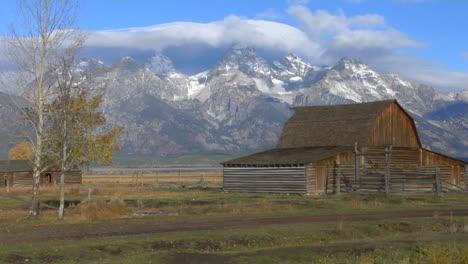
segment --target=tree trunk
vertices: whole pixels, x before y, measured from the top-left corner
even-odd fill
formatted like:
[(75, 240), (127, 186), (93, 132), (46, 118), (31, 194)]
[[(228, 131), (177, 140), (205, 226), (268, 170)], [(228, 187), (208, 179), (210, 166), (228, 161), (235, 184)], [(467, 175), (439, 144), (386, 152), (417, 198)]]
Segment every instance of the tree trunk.
[(35, 218), (39, 215), (40, 203), (40, 180), (41, 172), (35, 168), (34, 171), (33, 176), (32, 201), (31, 208), (29, 212), (29, 217), (31, 218)]
[(68, 157), (67, 153), (68, 147), (67, 149), (68, 139), (67, 141), (68, 131), (67, 120), (65, 119), (63, 123), (63, 128), (62, 126), (63, 131), (62, 138), (63, 141), (62, 146), (61, 163), (60, 186), (60, 204), (58, 212), (58, 218), (63, 220), (64, 216), (64, 192), (65, 176), (67, 157)]
[(60, 177), (60, 204), (58, 212), (58, 217), (59, 219), (63, 219), (64, 217), (64, 185), (65, 171), (62, 169)]

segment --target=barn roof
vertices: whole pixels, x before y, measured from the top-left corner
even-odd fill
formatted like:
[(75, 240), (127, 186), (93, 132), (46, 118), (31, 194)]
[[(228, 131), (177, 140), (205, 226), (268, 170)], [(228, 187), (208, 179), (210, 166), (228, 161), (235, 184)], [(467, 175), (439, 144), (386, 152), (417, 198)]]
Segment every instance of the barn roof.
[(289, 148), (278, 148), (265, 151), (246, 156), (223, 162), (222, 164), (226, 166), (233, 165), (242, 165), (247, 166), (252, 165), (256, 166), (295, 165), (304, 165), (316, 161), (321, 160), (346, 152), (353, 151), (353, 147), (343, 146), (328, 146), (324, 147), (311, 147)]
[(295, 107), (296, 112), (286, 123), (284, 127), (279, 141), (278, 148), (290, 148), (312, 146), (352, 146), (356, 141), (364, 145), (371, 137), (372, 127), (376, 118), (391, 104), (395, 103), (399, 106), (395, 99), (383, 101), (355, 104), (324, 106)]
[(33, 171), (31, 164), (26, 160), (0, 160), (0, 172), (29, 172)]

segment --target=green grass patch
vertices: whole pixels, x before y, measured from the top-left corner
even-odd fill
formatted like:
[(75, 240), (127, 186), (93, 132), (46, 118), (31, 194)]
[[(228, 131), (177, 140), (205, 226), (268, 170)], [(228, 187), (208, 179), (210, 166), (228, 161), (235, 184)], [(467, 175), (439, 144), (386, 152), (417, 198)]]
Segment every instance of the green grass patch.
[(240, 229), (205, 232), (197, 231), (138, 236), (88, 239), (80, 240), (50, 241), (46, 243), (23, 244), (2, 246), (0, 253), (0, 261), (7, 263), (213, 263), (465, 263), (468, 256), (468, 228), (468, 217), (432, 217), (413, 219), (397, 219), (375, 222), (368, 222), (321, 224), (300, 224), (289, 226), (273, 226), (251, 229)]

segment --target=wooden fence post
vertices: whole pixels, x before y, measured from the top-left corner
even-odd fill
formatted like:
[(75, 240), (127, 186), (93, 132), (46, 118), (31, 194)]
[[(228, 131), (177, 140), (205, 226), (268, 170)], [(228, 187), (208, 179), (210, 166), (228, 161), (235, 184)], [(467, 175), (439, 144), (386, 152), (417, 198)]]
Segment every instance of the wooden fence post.
[(355, 185), (358, 184), (360, 188), (360, 183), (359, 166), (359, 155), (358, 144), (356, 141), (354, 146), (355, 158)]
[(329, 168), (327, 167), (325, 171), (326, 172), (325, 183), (325, 194), (327, 194), (328, 188), (329, 178), (329, 174), (328, 176), (329, 172)]
[(391, 160), (392, 146), (389, 147), (391, 148), (385, 148), (385, 162), (386, 162), (384, 179), (385, 185), (385, 193), (388, 195), (390, 191), (390, 170)]
[(464, 168), (464, 183), (465, 189), (468, 189), (468, 165), (465, 165)]
[(336, 194), (341, 194), (341, 184), (342, 172), (340, 167), (338, 167), (337, 179), (336, 184)]
[(437, 167), (435, 173), (436, 189), (437, 195), (440, 195), (441, 191), (441, 185), (440, 172), (440, 168)]
[(9, 193), (10, 191), (10, 180), (7, 176), (6, 178), (6, 192)]
[(140, 186), (143, 187), (144, 185), (143, 171), (144, 170), (140, 171)]

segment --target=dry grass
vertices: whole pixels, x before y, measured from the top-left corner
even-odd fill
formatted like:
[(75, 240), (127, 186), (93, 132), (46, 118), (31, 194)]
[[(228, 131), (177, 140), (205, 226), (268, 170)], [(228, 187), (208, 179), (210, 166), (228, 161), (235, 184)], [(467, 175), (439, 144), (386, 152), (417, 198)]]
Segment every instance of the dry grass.
[(336, 202), (337, 203), (346, 203), (346, 207), (350, 209), (359, 209), (378, 208), (384, 208), (385, 206), (386, 205), (382, 202), (374, 200), (368, 201), (359, 201), (354, 200), (346, 201), (341, 200)]
[[(83, 202), (75, 209), (79, 214), (82, 218), (89, 220), (96, 221), (94, 220), (114, 219), (119, 218), (129, 213), (129, 209), (123, 201), (119, 200), (112, 200), (108, 202), (101, 200), (96, 201), (91, 201)], [(72, 214), (74, 213), (72, 210)]]
[(18, 219), (26, 216), (25, 211), (26, 210), (5, 210), (0, 212), (0, 220)]
[(427, 262), (425, 263), (432, 264), (450, 263), (453, 264), (464, 264), (468, 263), (468, 248), (460, 248), (454, 247), (450, 250), (444, 249), (445, 250), (437, 249), (430, 250), (427, 258)]

